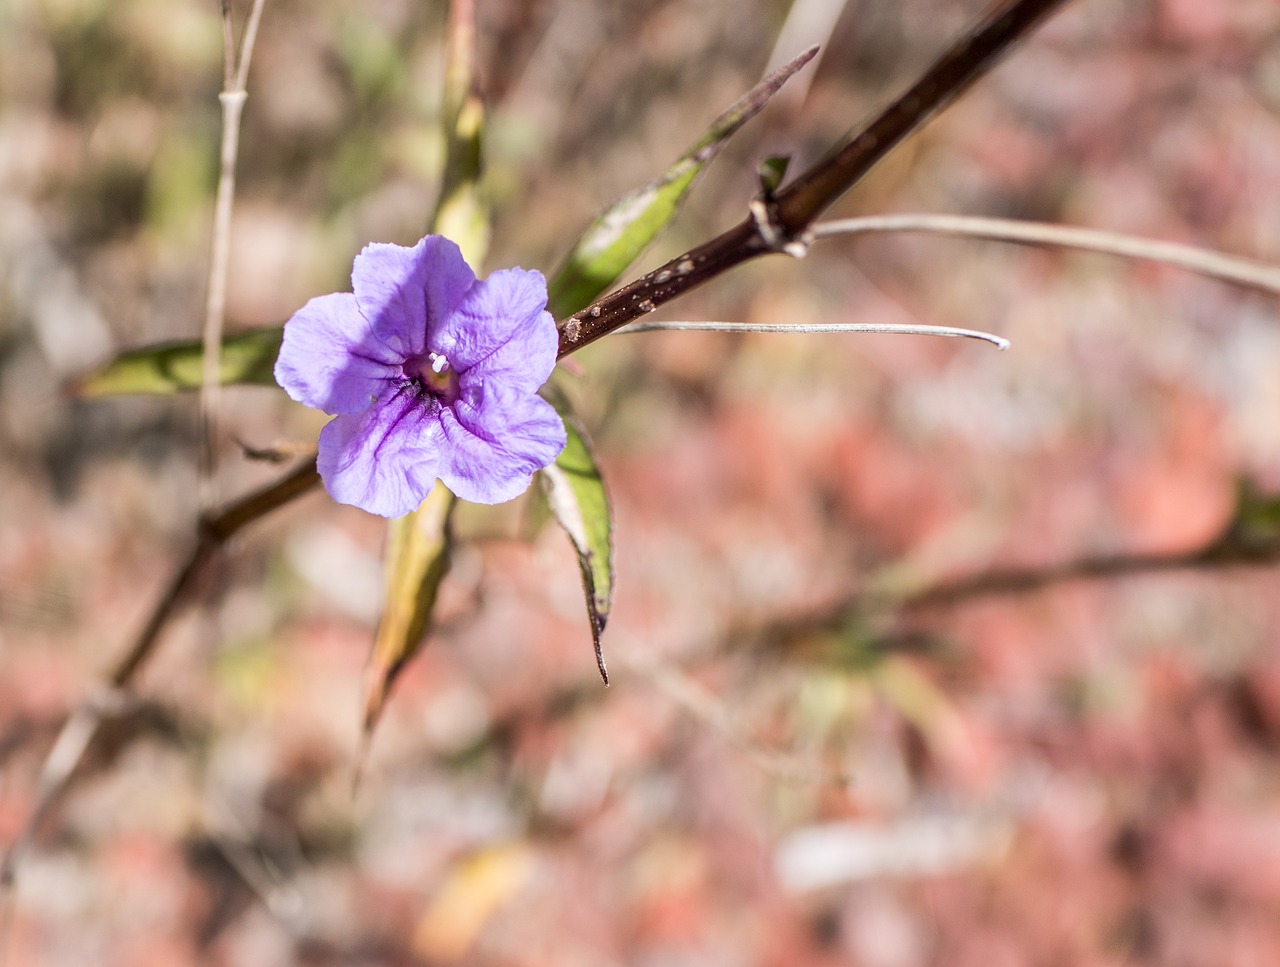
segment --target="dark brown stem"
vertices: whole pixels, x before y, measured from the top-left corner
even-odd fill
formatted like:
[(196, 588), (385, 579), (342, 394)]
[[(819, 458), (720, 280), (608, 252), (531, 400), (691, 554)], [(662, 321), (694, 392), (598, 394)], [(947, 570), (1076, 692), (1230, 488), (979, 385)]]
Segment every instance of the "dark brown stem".
[(1269, 530), (1253, 534), (1233, 519), (1219, 536), (1201, 547), (1174, 553), (1135, 553), (1085, 557), (1040, 569), (1018, 568), (995, 570), (924, 589), (908, 595), (899, 601), (899, 607), (906, 609), (953, 605), (981, 597), (1027, 593), (1070, 582), (1175, 570), (1273, 566), (1280, 558), (1280, 532)]
[(1026, 35), (1067, 0), (1017, 0), (998, 10), (959, 39), (915, 84), (879, 113), (877, 117), (842, 147), (801, 175), (776, 195), (776, 220), (782, 231), (795, 237), (842, 194), (859, 181), (896, 145), (967, 90), (976, 80), (988, 73), (1015, 42)]
[(1180, 570), (1210, 572), (1236, 568), (1275, 567), (1280, 560), (1280, 533), (1244, 538), (1232, 527), (1217, 538), (1198, 548), (1166, 553), (1141, 552), (1088, 556), (1036, 568), (1006, 568), (990, 570), (907, 591), (858, 591), (807, 613), (760, 625), (733, 628), (725, 640), (737, 647), (752, 641), (757, 648), (789, 650), (804, 648), (867, 617), (893, 615), (938, 608), (956, 608), (989, 598), (1049, 591), (1071, 583), (1167, 573)]
[(113, 687), (122, 688), (129, 684), (140, 666), (147, 660), (161, 631), (178, 605), (186, 599), (190, 590), (213, 556), (229, 539), (246, 526), (308, 491), (320, 481), (313, 457), (274, 482), (241, 498), (216, 513), (202, 516), (198, 526), (198, 539), (183, 567), (177, 572), (129, 652), (118, 663), (108, 679)]
[(565, 320), (560, 327), (559, 358), (569, 354), (749, 259), (769, 252), (753, 221), (746, 221), (653, 272), (632, 282)]
[(813, 219), (868, 173), (890, 150), (989, 71), (1014, 42), (1023, 37), (1066, 0), (1014, 0), (962, 36), (910, 89), (896, 99), (856, 136), (777, 193), (769, 209), (766, 232), (776, 237), (766, 240), (759, 219), (751, 217), (716, 238), (601, 299), (561, 323), (559, 355), (563, 357), (749, 259), (782, 250), (782, 244), (802, 236)]

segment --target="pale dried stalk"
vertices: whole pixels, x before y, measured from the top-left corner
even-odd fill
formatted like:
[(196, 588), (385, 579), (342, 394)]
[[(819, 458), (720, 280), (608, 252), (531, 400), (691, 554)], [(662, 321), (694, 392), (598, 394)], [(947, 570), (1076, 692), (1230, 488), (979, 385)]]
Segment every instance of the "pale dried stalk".
[(233, 30), (228, 0), (222, 0), (221, 7), (224, 37), (224, 88), (219, 97), (222, 113), (219, 178), (216, 191), (203, 334), (203, 365), (200, 401), (201, 438), (200, 507), (205, 511), (217, 501), (215, 481), (220, 380), (221, 345), (223, 336), (228, 278), (232, 210), (234, 201), (239, 137), (243, 108), (247, 98), (247, 79), (265, 0), (254, 0), (238, 53), (234, 54)]
[(907, 232), (941, 234), (1015, 243), (1061, 247), (1161, 263), (1231, 283), (1259, 289), (1274, 294), (1280, 294), (1280, 268), (1260, 262), (1187, 245), (1141, 238), (1113, 232), (1045, 223), (986, 217), (932, 214), (903, 214), (834, 220), (812, 225), (809, 235), (814, 239), (874, 233)]
[(654, 321), (641, 323), (632, 323), (616, 331), (620, 334), (659, 331), (701, 331), (751, 333), (815, 334), (824, 333), (868, 333), (922, 335), (974, 339), (987, 342), (1002, 350), (1009, 349), (1009, 340), (984, 331), (944, 326), (879, 323), (840, 323), (794, 324), (748, 323), (724, 321)]

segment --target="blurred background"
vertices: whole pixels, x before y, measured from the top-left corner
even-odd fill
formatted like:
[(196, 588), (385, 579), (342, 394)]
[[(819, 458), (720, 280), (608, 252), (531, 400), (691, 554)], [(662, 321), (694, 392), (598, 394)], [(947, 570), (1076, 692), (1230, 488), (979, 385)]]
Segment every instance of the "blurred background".
[[(913, 604), (910, 594), (996, 568), (1045, 569), (1104, 554), (1174, 554), (1207, 544), (1229, 521), (1238, 479), (1280, 490), (1280, 321), (1275, 300), (1147, 264), (919, 235), (822, 242), (807, 258), (758, 261), (661, 310), (671, 320), (920, 322), (991, 329), (1013, 340), (1012, 351), (920, 337), (657, 334), (611, 337), (579, 354), (571, 383), (600, 452), (615, 505), (619, 589), (605, 643), (614, 686), (598, 683), (572, 549), (527, 503), (462, 512), (459, 549), (430, 644), (398, 683), (354, 794), (362, 671), (378, 610), (383, 522), (314, 493), (239, 538), (142, 678), (143, 705), (108, 729), (23, 867), (7, 961), (15, 965), (828, 965), (1273, 965), (1280, 962), (1280, 610), (1276, 568), (1184, 570)], [(39, 766), (62, 722), (130, 641), (188, 548), (194, 522), (198, 426), (195, 398), (74, 401), (65, 382), (124, 347), (199, 334), (216, 163), (222, 34), (213, 0), (6, 0), (0, 8), (0, 843), (9, 843), (31, 810)], [(495, 232), (490, 264), (552, 270), (597, 209), (666, 166), (770, 66), (818, 41), (823, 54), (729, 145), (639, 272), (740, 220), (762, 156), (785, 151), (804, 167), (911, 80), (985, 6), (977, 0), (477, 1)], [(936, 211), (1056, 220), (1280, 259), (1280, 9), (1270, 0), (1077, 0), (961, 102), (894, 153), (833, 214)], [(351, 259), (369, 239), (411, 244), (429, 222), (443, 156), (438, 124), (444, 4), (402, 0), (270, 0), (250, 78), (233, 234), (231, 328), (279, 323), (311, 296), (348, 288)], [(229, 497), (278, 474), (239, 446), (310, 445), (324, 419), (261, 387), (226, 391), (220, 491)]]

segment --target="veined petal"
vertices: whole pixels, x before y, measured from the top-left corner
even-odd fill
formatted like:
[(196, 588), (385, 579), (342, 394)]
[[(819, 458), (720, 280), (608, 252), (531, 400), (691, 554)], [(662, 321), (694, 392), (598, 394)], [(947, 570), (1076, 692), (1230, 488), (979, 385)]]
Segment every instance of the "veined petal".
[(397, 517), (416, 509), (433, 486), (445, 457), (439, 404), (407, 387), (394, 397), (360, 414), (338, 416), (323, 428), (319, 438), (317, 467), (324, 483), (333, 499), (384, 517)]
[(436, 331), (448, 319), (475, 281), (475, 277), (456, 244), (441, 236), (429, 235), (410, 248), (384, 243), (371, 243), (354, 260), (352, 280), (355, 297), (360, 311), (368, 321), (373, 333), (383, 344), (402, 358), (424, 354), (429, 342), (428, 333)]
[(486, 503), (506, 501), (527, 489), (533, 473), (552, 462), (566, 444), (564, 426), (552, 407), (535, 394), (554, 368), (559, 337), (546, 306), (547, 286), (540, 273), (516, 269), (501, 271), (478, 283), (453, 242), (429, 235), (412, 248), (383, 244), (368, 245), (354, 261), (352, 294), (314, 299), (289, 322), (275, 375), (297, 400), (338, 415), (320, 432), (318, 469), (332, 498), (384, 516), (400, 516), (417, 508), (439, 477), (462, 499)]
[(460, 374), (474, 369), (474, 377), (501, 380), (506, 387), (533, 390), (545, 383), (555, 365), (559, 337), (553, 319), (545, 309), (547, 298), (546, 282), (541, 273), (517, 268), (498, 271), (472, 286), (449, 319), (433, 338), (432, 349), (444, 354)]
[(562, 420), (550, 404), (533, 394), (487, 393), (487, 398), (477, 410), (464, 406), (446, 407), (440, 415), (445, 446), (439, 477), (459, 498), (477, 503), (494, 504), (512, 499), (528, 489), (533, 473), (553, 462), (565, 446), (566, 436)]
[(355, 413), (364, 409), (386, 392), (389, 379), (399, 374), (399, 361), (384, 346), (370, 338), (368, 323), (358, 310), (355, 299), (351, 294), (341, 293), (313, 298), (285, 324), (282, 345), (274, 370), (276, 380), (294, 400), (332, 414)]

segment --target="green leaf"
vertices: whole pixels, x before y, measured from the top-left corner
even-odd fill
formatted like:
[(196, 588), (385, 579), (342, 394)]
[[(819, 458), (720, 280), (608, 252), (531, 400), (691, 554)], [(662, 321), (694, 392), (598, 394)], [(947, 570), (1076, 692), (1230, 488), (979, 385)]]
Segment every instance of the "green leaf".
[(585, 307), (616, 280), (673, 218), (696, 177), (717, 154), (728, 140), (745, 122), (759, 112), (791, 76), (818, 52), (815, 46), (774, 72), (715, 120), (701, 139), (688, 149), (663, 175), (618, 199), (590, 225), (550, 283), (549, 311), (559, 320)]
[[(202, 377), (202, 344), (198, 339), (153, 345), (122, 353), (96, 370), (76, 380), (70, 388), (74, 394), (83, 397), (97, 397), (119, 395), (164, 395), (199, 389)], [(273, 370), (282, 340), (282, 327), (251, 330), (225, 337), (222, 343), (220, 373), (222, 385), (246, 384), (275, 385)]]
[(423, 645), (437, 598), (439, 588), (449, 569), (452, 540), (450, 521), (457, 499), (443, 484), (438, 482), (416, 512), (390, 522), (385, 570), (385, 600), (370, 659), (364, 695), (364, 729), (366, 738), (375, 727), (395, 678)]
[(541, 472), (545, 490), (552, 513), (568, 535), (576, 550), (580, 566), (589, 620), (598, 667), (605, 684), (609, 681), (600, 641), (611, 609), (614, 589), (612, 518), (608, 494), (590, 442), (562, 393), (550, 392), (551, 401), (564, 420), (567, 437), (566, 447), (556, 461)]

